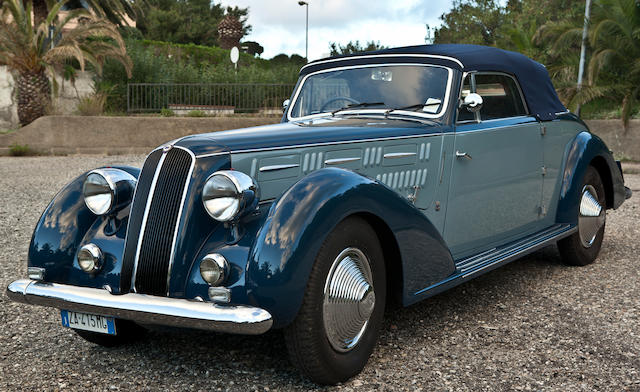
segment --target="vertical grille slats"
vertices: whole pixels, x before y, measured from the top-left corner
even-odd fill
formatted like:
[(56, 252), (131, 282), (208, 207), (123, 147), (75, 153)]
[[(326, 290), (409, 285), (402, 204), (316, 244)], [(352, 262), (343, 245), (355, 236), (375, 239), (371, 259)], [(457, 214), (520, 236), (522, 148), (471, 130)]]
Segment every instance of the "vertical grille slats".
[(147, 217), (145, 231), (140, 245), (135, 280), (135, 288), (137, 292), (153, 295), (163, 296), (167, 294), (167, 279), (172, 250), (174, 232), (178, 222), (184, 189), (192, 164), (192, 156), (185, 150), (178, 148), (174, 148), (168, 151), (157, 178), (153, 195)]
[(149, 155), (145, 161), (141, 172), (138, 179), (135, 193), (129, 216), (125, 247), (123, 255), (123, 262), (121, 274), (120, 292), (126, 292), (130, 291), (131, 281), (140, 231), (145, 209), (156, 169), (162, 155), (162, 150), (156, 150)]

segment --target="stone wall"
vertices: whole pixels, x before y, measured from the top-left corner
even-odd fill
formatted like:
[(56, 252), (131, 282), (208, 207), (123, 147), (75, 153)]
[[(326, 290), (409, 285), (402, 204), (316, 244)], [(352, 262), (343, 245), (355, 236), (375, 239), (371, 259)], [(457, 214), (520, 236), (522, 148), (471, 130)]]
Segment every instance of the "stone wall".
[[(52, 103), (51, 114), (74, 114), (77, 109), (77, 105), (80, 98), (93, 94), (93, 74), (89, 72), (78, 72), (76, 79), (75, 86), (71, 83), (58, 76), (56, 78), (58, 85), (58, 95), (54, 98)], [(0, 66), (0, 130), (14, 129), (19, 127), (19, 120), (17, 112), (17, 88), (13, 75), (8, 71), (6, 66)]]
[(19, 123), (17, 112), (17, 104), (15, 88), (15, 82), (12, 74), (8, 71), (6, 66), (0, 66), (0, 130), (11, 129), (17, 128)]

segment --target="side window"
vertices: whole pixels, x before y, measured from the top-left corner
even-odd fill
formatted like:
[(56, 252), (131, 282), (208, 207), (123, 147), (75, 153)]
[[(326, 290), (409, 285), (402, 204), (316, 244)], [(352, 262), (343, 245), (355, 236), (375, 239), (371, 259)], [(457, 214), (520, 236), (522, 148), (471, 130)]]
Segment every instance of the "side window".
[[(467, 74), (463, 83), (463, 86), (459, 97), (463, 100), (468, 94), (472, 92), (471, 81), (472, 74)], [(471, 120), (475, 120), (475, 114), (462, 107), (458, 109), (458, 113), (457, 122), (467, 121)]]
[(514, 79), (508, 76), (499, 74), (476, 74), (475, 79), (476, 91), (483, 99), (483, 105), (480, 111), (481, 120), (487, 120), (512, 117), (526, 115), (526, 109), (519, 89)]

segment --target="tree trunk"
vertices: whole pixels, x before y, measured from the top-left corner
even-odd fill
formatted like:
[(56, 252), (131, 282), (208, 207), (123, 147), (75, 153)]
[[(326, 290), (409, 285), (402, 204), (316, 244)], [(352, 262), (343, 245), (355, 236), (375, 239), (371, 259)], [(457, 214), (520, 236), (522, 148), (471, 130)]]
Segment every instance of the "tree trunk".
[(34, 26), (38, 26), (41, 21), (45, 20), (48, 15), (48, 6), (47, 8), (46, 0), (33, 0)]
[(26, 125), (45, 114), (51, 103), (51, 88), (50, 83), (44, 71), (33, 73), (24, 72), (20, 74), (17, 79), (18, 95), (18, 114), (20, 122), (22, 126)]

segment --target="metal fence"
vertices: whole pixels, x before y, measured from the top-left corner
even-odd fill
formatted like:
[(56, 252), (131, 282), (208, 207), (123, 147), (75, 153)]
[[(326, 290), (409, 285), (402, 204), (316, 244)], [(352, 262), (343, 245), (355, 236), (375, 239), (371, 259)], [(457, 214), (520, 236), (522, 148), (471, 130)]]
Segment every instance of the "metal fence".
[(196, 84), (130, 83), (127, 89), (127, 111), (132, 113), (139, 112), (159, 112), (163, 109), (171, 109), (175, 114), (183, 115), (193, 111), (199, 111), (208, 115), (242, 113), (254, 113), (275, 114), (282, 113), (282, 102), (289, 98), (295, 85), (291, 84), (244, 84), (234, 83)]

